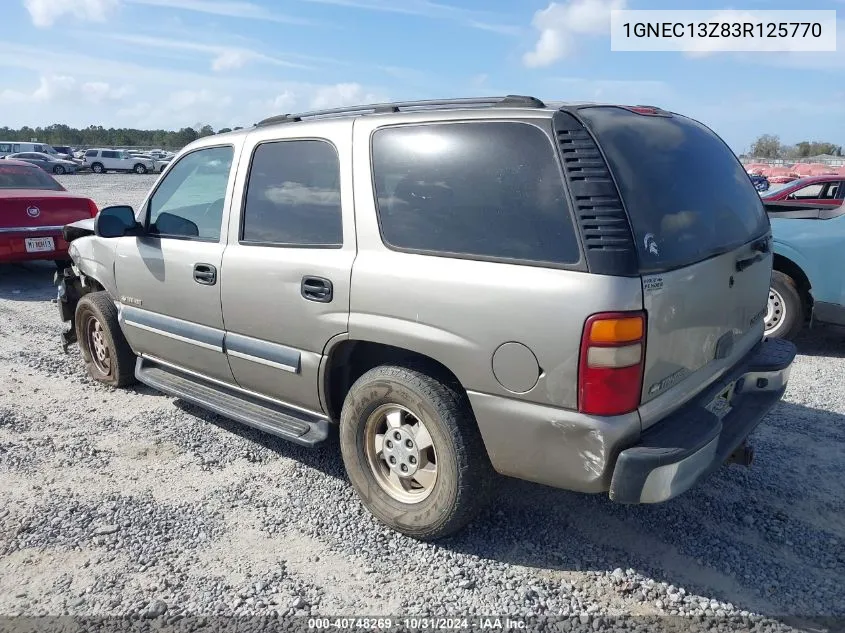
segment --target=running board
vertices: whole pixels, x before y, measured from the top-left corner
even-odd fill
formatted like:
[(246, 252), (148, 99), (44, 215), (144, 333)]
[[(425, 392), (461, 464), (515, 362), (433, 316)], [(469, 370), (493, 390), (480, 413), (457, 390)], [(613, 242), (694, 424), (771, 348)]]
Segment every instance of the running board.
[(212, 411), (223, 416), (300, 445), (313, 446), (324, 441), (329, 434), (330, 424), (328, 420), (266, 401), (180, 371), (147, 358), (138, 357), (134, 374), (138, 381), (152, 388)]

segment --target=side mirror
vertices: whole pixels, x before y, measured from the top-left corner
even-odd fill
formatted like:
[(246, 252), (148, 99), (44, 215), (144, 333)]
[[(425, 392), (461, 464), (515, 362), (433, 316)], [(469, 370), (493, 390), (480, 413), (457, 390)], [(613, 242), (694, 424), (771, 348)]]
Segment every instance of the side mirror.
[(95, 218), (94, 225), (95, 234), (100, 237), (109, 238), (121, 237), (129, 235), (139, 235), (142, 231), (142, 226), (135, 218), (134, 211), (131, 206), (120, 205), (107, 207), (100, 211)]

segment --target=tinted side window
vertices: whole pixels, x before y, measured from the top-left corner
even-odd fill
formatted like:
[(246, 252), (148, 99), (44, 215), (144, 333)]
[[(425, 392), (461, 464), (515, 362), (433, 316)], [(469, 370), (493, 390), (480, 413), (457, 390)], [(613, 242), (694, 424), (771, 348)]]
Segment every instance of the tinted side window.
[(243, 218), (242, 241), (250, 243), (307, 246), (339, 246), (343, 243), (340, 191), (340, 171), (338, 155), (334, 147), (326, 141), (303, 140), (263, 143), (256, 148), (250, 168)]
[(3, 143), (5, 144), (0, 144), (0, 152), (11, 153), (12, 151), (12, 146), (11, 144), (7, 144)]
[(149, 203), (148, 227), (151, 234), (175, 237), (192, 237), (207, 240), (219, 241), (225, 198), (233, 156), (233, 147), (212, 147), (195, 151), (185, 155), (174, 165), (160, 183)]
[(474, 122), (386, 128), (374, 132), (372, 143), (372, 159), (380, 225), (384, 241), (390, 246), (434, 253), (555, 263), (574, 263), (580, 260), (579, 249), (558, 163), (550, 139), (538, 127), (514, 122)]
[(85, 154), (86, 157), (95, 157), (98, 155), (98, 151), (96, 150), (87, 150)]
[(119, 158), (120, 156), (119, 152), (113, 151), (103, 151), (102, 153), (102, 157), (105, 158)]

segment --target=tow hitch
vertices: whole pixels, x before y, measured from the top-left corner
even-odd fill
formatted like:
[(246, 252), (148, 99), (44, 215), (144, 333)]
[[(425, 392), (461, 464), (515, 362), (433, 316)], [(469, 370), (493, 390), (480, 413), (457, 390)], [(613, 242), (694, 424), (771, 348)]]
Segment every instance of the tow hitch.
[(727, 459), (727, 464), (737, 464), (748, 467), (752, 464), (754, 457), (754, 447), (747, 442), (743, 442), (740, 446), (735, 449)]

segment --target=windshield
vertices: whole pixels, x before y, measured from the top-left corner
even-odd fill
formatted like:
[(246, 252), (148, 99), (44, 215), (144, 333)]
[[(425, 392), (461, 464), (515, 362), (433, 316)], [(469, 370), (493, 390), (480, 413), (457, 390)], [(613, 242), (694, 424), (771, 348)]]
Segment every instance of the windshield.
[(63, 191), (64, 189), (58, 182), (39, 168), (20, 165), (6, 164), (0, 164), (0, 189), (29, 189)]
[(604, 151), (621, 194), (634, 231), (643, 272), (664, 271), (685, 266), (737, 247), (765, 233), (769, 229), (768, 219), (759, 195), (740, 162), (724, 142), (706, 126), (682, 116), (650, 116), (637, 114), (621, 107), (599, 106), (585, 108), (579, 111)]

